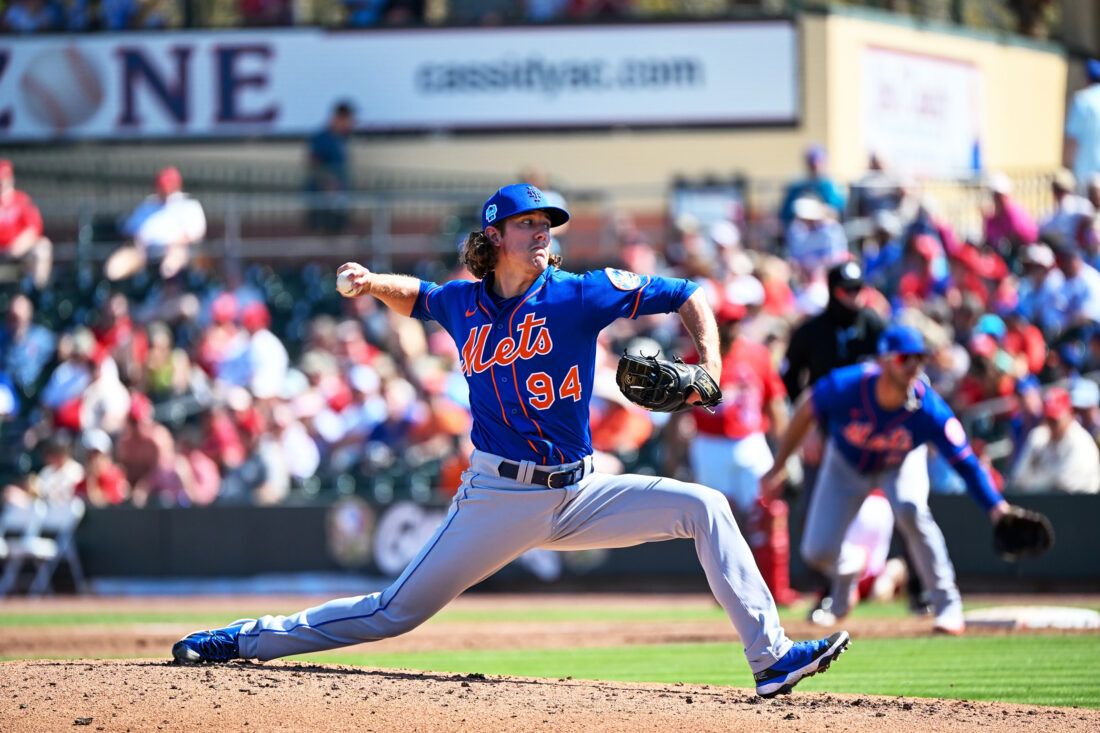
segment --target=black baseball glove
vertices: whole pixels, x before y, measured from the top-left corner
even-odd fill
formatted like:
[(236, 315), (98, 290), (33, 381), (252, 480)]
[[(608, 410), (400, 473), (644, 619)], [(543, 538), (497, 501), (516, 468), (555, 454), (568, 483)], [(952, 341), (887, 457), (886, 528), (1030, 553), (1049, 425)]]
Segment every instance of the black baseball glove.
[(1013, 505), (1007, 514), (1001, 517), (994, 526), (993, 541), (995, 552), (1007, 561), (1015, 561), (1021, 557), (1042, 555), (1054, 545), (1054, 531), (1048, 518), (1041, 513)]
[(696, 391), (701, 401), (695, 404), (709, 409), (721, 402), (721, 392), (713, 378), (701, 366), (685, 364), (679, 357), (672, 361), (658, 359), (654, 356), (639, 356), (624, 353), (618, 364), (616, 378), (620, 391), (632, 402), (652, 411), (673, 412), (695, 406), (687, 402), (687, 397), (692, 388)]

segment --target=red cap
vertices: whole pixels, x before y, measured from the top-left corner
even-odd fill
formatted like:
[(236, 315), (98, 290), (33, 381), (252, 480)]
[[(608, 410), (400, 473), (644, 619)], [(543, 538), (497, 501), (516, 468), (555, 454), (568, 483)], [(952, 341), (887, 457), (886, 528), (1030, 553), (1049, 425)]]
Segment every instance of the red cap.
[(747, 309), (745, 305), (731, 301), (725, 300), (720, 306), (716, 313), (717, 318), (719, 322), (724, 323), (743, 320), (747, 313)]
[(129, 418), (137, 422), (143, 422), (152, 416), (153, 408), (150, 399), (142, 393), (136, 392), (131, 392), (131, 403), (129, 411)]
[(169, 166), (158, 172), (155, 179), (155, 186), (157, 191), (162, 195), (166, 195), (181, 190), (182, 186), (182, 177), (178, 169), (173, 166)]
[(231, 293), (222, 293), (215, 298), (211, 305), (211, 317), (214, 322), (218, 324), (224, 324), (232, 322), (237, 317), (238, 304), (235, 296)]
[(241, 322), (244, 327), (250, 331), (255, 331), (267, 327), (270, 323), (270, 315), (265, 305), (260, 302), (254, 302), (249, 304), (242, 310), (241, 317)]
[(1061, 387), (1052, 387), (1043, 396), (1044, 416), (1048, 419), (1056, 420), (1072, 412), (1072, 402), (1068, 391)]

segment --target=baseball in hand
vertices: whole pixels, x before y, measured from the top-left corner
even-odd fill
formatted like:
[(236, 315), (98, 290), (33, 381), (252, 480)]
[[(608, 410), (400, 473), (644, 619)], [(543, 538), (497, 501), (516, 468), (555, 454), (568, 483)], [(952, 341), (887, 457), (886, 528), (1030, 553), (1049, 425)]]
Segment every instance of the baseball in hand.
[(337, 275), (336, 282), (336, 288), (339, 293), (346, 297), (353, 297), (358, 294), (360, 287), (353, 282), (348, 272), (342, 272)]

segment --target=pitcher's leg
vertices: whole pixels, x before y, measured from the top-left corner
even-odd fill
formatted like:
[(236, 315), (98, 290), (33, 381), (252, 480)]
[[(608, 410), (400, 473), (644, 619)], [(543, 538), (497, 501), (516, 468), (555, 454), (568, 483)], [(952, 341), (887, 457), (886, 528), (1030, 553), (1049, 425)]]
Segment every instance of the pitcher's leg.
[(894, 511), (896, 526), (905, 541), (916, 572), (924, 586), (930, 593), (932, 604), (937, 615), (954, 606), (961, 606), (961, 597), (956, 582), (954, 569), (947, 550), (945, 539), (928, 506), (929, 482), (927, 467), (927, 447), (923, 446), (912, 451), (902, 464), (895, 481), (886, 483), (883, 487)]
[(243, 627), (238, 638), (240, 657), (267, 660), (294, 654), (325, 650), (399, 635), (420, 625), (467, 588), (492, 574), (546, 536), (552, 511), (559, 502), (550, 492), (508, 493), (463, 487), (439, 528), (395, 582), (380, 593), (337, 599), (289, 616), (265, 616)]
[(712, 592), (725, 610), (743, 642), (747, 659), (754, 673), (770, 667), (790, 649), (792, 643), (784, 633), (771, 595), (754, 563), (749, 547), (737, 526), (727, 500), (722, 494), (704, 486), (651, 476), (595, 474), (584, 480), (556, 519), (551, 541), (543, 546), (553, 549), (572, 550), (631, 546), (646, 542), (682, 538), (692, 538)]

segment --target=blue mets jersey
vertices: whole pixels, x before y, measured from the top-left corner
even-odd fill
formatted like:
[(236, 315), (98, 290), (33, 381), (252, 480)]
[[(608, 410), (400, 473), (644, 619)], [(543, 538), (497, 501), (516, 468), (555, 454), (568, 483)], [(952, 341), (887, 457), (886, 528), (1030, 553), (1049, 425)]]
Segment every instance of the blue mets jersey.
[(836, 369), (814, 384), (812, 394), (812, 403), (817, 419), (847, 462), (861, 474), (872, 474), (897, 468), (911, 450), (930, 441), (965, 480), (969, 492), (977, 502), (987, 509), (1002, 501), (987, 472), (978, 461), (969, 444), (962, 425), (942, 398), (925, 383), (917, 381), (913, 403), (891, 411), (883, 410), (875, 400), (874, 387), (881, 373), (877, 364), (859, 364)]
[(451, 336), (460, 349), (460, 365), (470, 387), (473, 424), (471, 439), (477, 449), (518, 461), (531, 460), (543, 466), (574, 462), (592, 453), (589, 410), (594, 375), (597, 334), (616, 318), (676, 312), (699, 286), (687, 280), (645, 276), (610, 268), (578, 275), (550, 267), (545, 270), (524, 294), (501, 302), (487, 281), (454, 281), (441, 285), (423, 281), (412, 314), (416, 319), (437, 321)]

